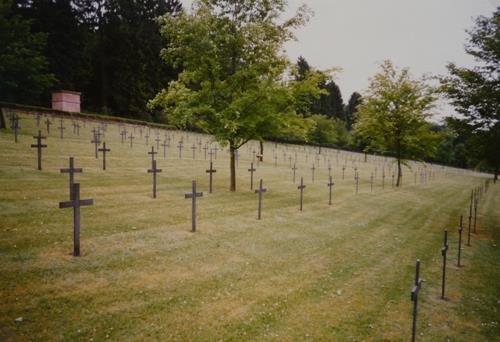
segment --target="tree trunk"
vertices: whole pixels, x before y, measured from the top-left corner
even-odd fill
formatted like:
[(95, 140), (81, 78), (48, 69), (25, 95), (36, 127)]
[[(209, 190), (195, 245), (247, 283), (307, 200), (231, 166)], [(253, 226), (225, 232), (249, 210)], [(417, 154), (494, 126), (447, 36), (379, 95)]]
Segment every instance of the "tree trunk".
[(263, 163), (263, 156), (264, 150), (263, 141), (259, 141), (260, 149), (259, 157), (258, 157), (261, 163), (262, 161)]
[(236, 176), (235, 157), (235, 153), (236, 149), (233, 143), (230, 143), (230, 191), (232, 191), (232, 192), (236, 191)]
[(397, 160), (397, 180), (396, 187), (398, 187), (402, 185), (401, 183), (402, 179), (401, 161), (401, 160), (399, 157)]

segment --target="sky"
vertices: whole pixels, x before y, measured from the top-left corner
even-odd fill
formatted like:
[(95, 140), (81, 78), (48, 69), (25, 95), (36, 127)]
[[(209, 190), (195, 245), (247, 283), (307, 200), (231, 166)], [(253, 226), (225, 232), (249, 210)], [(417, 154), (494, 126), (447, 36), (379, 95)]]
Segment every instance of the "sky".
[[(409, 67), (413, 76), (446, 74), (446, 64), (451, 62), (468, 67), (474, 65), (474, 60), (464, 52), (464, 45), (468, 36), (465, 30), (473, 28), (473, 18), (481, 15), (490, 16), (500, 4), (500, 0), (288, 0), (288, 9), (285, 17), (291, 17), (301, 4), (306, 4), (315, 14), (306, 25), (295, 32), (298, 41), (289, 42), (285, 47), (286, 52), (292, 61), (296, 61), (299, 56), (303, 56), (311, 66), (321, 70), (339, 66), (342, 70), (334, 79), (341, 89), (345, 103), (353, 91), (364, 93), (369, 84), (369, 80), (378, 70), (378, 66), (384, 59), (390, 59), (399, 67)], [(452, 111), (450, 106), (441, 106), (439, 110), (447, 112)], [(189, 8), (193, 0), (183, 0), (185, 8)], [(439, 113), (443, 115), (452, 113)]]

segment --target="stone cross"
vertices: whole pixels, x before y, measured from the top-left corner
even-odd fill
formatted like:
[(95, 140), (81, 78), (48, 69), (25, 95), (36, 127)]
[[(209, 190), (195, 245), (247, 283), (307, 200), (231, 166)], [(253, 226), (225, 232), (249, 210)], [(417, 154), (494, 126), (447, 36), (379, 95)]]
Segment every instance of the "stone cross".
[(445, 291), (446, 271), (446, 260), (448, 248), (448, 234), (447, 230), (445, 230), (444, 235), (444, 241), (443, 246), (441, 250), (442, 258), (443, 256), (442, 276), (442, 284), (441, 299), (445, 299)]
[(18, 141), (19, 122), (19, 116), (16, 114), (14, 114), (12, 118), (11, 127), (14, 133), (15, 143), (19, 142)]
[(370, 178), (370, 192), (373, 192), (373, 181), (374, 177), (373, 173), (371, 173)]
[(133, 139), (134, 141), (134, 137), (131, 132), (129, 136), (128, 137), (128, 138), (130, 141), (130, 147), (132, 148), (134, 146)]
[(463, 215), (461, 215), (460, 218), (460, 224), (458, 230), (459, 237), (458, 244), (458, 252), (457, 263), (457, 267), (461, 267), (461, 257), (462, 241), (463, 223)]
[(166, 141), (165, 139), (161, 145), (163, 148), (163, 154), (165, 160), (167, 156), (167, 149), (166, 149), (168, 145), (166, 142)]
[(253, 190), (253, 174), (256, 170), (253, 165), (253, 163), (252, 161), (250, 169), (247, 170), (251, 173), (250, 182), (250, 189)]
[(314, 179), (315, 172), (315, 168), (316, 170), (314, 163), (313, 164), (311, 169), (312, 171), (312, 180), (313, 184), (314, 182), (315, 177)]
[(214, 159), (217, 160), (217, 154), (218, 148), (216, 145), (213, 149), (214, 153)]
[(192, 199), (192, 232), (196, 232), (196, 199), (197, 197), (201, 197), (203, 196), (203, 192), (197, 192), (196, 189), (196, 182), (194, 179), (192, 182), (192, 192), (190, 193), (186, 193), (185, 196), (186, 199)]
[(120, 133), (121, 137), (121, 143), (123, 144), (126, 138), (127, 132), (124, 128)]
[(293, 168), (292, 166), (293, 176), (293, 182), (295, 185), (296, 171), (298, 168), (297, 169), (296, 164), (294, 164)]
[(207, 171), (206, 169), (206, 173), (209, 173), (209, 193), (212, 193), (213, 175), (216, 171), (216, 169), (213, 169), (213, 164), (211, 160), (210, 162), (210, 167)]
[(60, 139), (63, 139), (63, 132), (65, 129), (65, 127), (63, 125), (63, 119), (60, 119), (60, 128), (59, 126), (60, 134)]
[(393, 171), (392, 176), (392, 187), (394, 187), (395, 183), (395, 175)]
[(40, 113), (36, 113), (36, 119), (37, 129), (40, 125), (41, 116)]
[(79, 126), (81, 125), (77, 122), (73, 124), (73, 129), (74, 127), (73, 134), (77, 134), (75, 135), (79, 136), (79, 131), (81, 126)]
[(359, 184), (359, 174), (357, 170), (355, 172), (355, 177), (354, 177), (356, 184), (355, 182), (356, 186), (356, 194), (358, 194)]
[(469, 209), (468, 224), (468, 235), (467, 246), (471, 246), (470, 242), (471, 238), (471, 233), (472, 215), (472, 210), (473, 196), (473, 192), (471, 192), (471, 196)]
[(74, 243), (73, 256), (80, 256), (80, 207), (83, 206), (93, 205), (93, 199), (80, 199), (80, 183), (75, 183), (72, 187), (73, 198), (69, 201), (61, 202), (59, 204), (59, 208), (73, 208), (73, 233)]
[(329, 176), (331, 176), (331, 172), (332, 168), (330, 164), (328, 164), (328, 172)]
[(191, 146), (192, 152), (192, 157), (194, 161), (195, 159), (196, 145), (193, 143), (192, 148)]
[(183, 145), (182, 141), (179, 141), (179, 143), (177, 147), (178, 147), (179, 151), (179, 159), (182, 159), (182, 153)]
[(69, 161), (69, 168), (64, 168), (60, 169), (60, 173), (68, 173), (69, 175), (69, 190), (70, 200), (74, 199), (73, 198), (73, 193), (72, 193), (74, 181), (74, 174), (77, 173), (81, 173), (83, 172), (82, 168), (75, 168), (74, 165), (74, 158), (70, 156)]
[(92, 141), (91, 139), (91, 143), (94, 143), (95, 147), (95, 158), (98, 159), (98, 147), (100, 144), (100, 140), (98, 136), (95, 132), (94, 130), (94, 136)]
[(332, 189), (334, 185), (334, 183), (332, 177), (333, 176), (329, 176), (329, 181), (327, 185), (329, 188), (329, 205), (333, 204), (332, 203)]
[(149, 136), (150, 138), (149, 133), (150, 132), (146, 133), (145, 137), (146, 141), (146, 145), (148, 145), (149, 141)]
[(303, 207), (303, 193), (306, 186), (303, 182), (303, 177), (301, 177), (301, 181), (300, 186), (296, 187), (300, 190), (300, 211), (302, 211)]
[(107, 143), (103, 142), (103, 147), (97, 150), (103, 153), (103, 170), (106, 170), (106, 153), (112, 151), (108, 148), (106, 148), (106, 144)]
[(422, 280), (420, 277), (420, 260), (416, 260), (416, 273), (414, 286), (411, 292), (411, 301), (414, 303), (413, 308), (413, 312), (412, 333), (412, 342), (415, 342), (416, 334), (417, 313), (418, 303), (418, 297), (422, 284)]
[(382, 189), (386, 188), (385, 187), (385, 166), (382, 170)]
[(160, 147), (159, 141), (160, 143), (160, 139), (157, 135), (155, 139), (157, 146), (157, 150), (159, 150), (159, 145)]
[(263, 188), (263, 181), (264, 180), (260, 179), (259, 189), (257, 189), (256, 188), (255, 193), (258, 193), (258, 220), (262, 219), (261, 218), (262, 204), (262, 199), (263, 193), (267, 191), (267, 189), (265, 188)]
[(147, 153), (149, 154), (147, 155), (151, 155), (151, 161), (153, 162), (155, 158), (155, 154), (157, 154), (157, 152), (155, 152), (154, 147), (155, 146), (151, 146), (151, 151)]
[(45, 122), (46, 124), (47, 134), (50, 134), (50, 125), (52, 124), (49, 118), (47, 117)]
[(345, 172), (345, 170), (346, 166), (344, 165), (343, 164), (342, 171), (342, 180), (344, 180)]
[(42, 144), (42, 139), (46, 139), (47, 138), (41, 135), (41, 130), (39, 130), (37, 136), (33, 136), (37, 141), (37, 143), (35, 144), (31, 144), (31, 148), (37, 148), (37, 156), (38, 166), (38, 170), (42, 170), (42, 162), (41, 164), (42, 158), (42, 148), (46, 148), (48, 146), (44, 144)]
[(207, 154), (208, 146), (206, 143), (204, 147), (203, 146), (204, 154), (204, 160), (208, 159), (207, 158)]
[(157, 173), (162, 172), (162, 169), (157, 169), (156, 164), (156, 160), (152, 160), (152, 168), (147, 170), (148, 173), (153, 173), (153, 198), (156, 198), (156, 193), (157, 177)]

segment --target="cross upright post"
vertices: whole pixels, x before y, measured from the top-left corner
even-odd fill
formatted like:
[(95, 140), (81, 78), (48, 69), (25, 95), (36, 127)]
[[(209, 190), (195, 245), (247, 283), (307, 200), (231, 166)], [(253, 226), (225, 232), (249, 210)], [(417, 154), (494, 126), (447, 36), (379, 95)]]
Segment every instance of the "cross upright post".
[(39, 128), (40, 124), (41, 117), (40, 113), (36, 113), (36, 120), (37, 128)]
[(445, 293), (446, 273), (446, 263), (447, 259), (448, 243), (448, 234), (447, 230), (445, 230), (444, 235), (444, 241), (443, 246), (441, 250), (442, 258), (443, 256), (442, 276), (442, 284), (441, 295), (441, 299), (445, 299)]
[(70, 156), (69, 161), (69, 168), (64, 168), (60, 169), (60, 173), (68, 173), (69, 175), (69, 190), (70, 200), (74, 199), (73, 198), (73, 194), (72, 192), (73, 190), (74, 178), (74, 174), (77, 173), (81, 173), (83, 172), (82, 168), (75, 168), (74, 165), (74, 158)]
[(298, 168), (297, 169), (296, 164), (294, 164), (292, 168), (293, 176), (293, 182), (295, 185), (296, 171)]
[(42, 144), (42, 139), (46, 139), (47, 138), (41, 135), (41, 130), (38, 130), (38, 134), (37, 136), (33, 136), (37, 141), (37, 143), (35, 144), (31, 144), (31, 148), (37, 148), (37, 154), (38, 170), (42, 170), (42, 148), (46, 148), (48, 146), (44, 144)]
[(150, 138), (149, 133), (150, 132), (146, 133), (145, 137), (146, 143), (147, 146), (149, 143), (149, 136)]
[(165, 139), (161, 145), (163, 148), (163, 158), (166, 159), (167, 155), (167, 146), (168, 146), (166, 142), (166, 141)]
[(60, 134), (60, 139), (63, 139), (63, 132), (65, 129), (65, 127), (63, 125), (63, 120), (61, 117), (60, 122), (60, 128), (59, 126)]
[(50, 127), (52, 123), (51, 122), (49, 118), (47, 117), (45, 121), (46, 124), (47, 134), (50, 134)]
[(159, 149), (160, 143), (159, 145), (160, 140), (159, 136), (156, 136), (155, 140), (157, 145), (157, 150), (159, 150)]
[(471, 246), (470, 242), (471, 238), (471, 234), (472, 216), (472, 205), (473, 197), (473, 193), (472, 191), (471, 196), (469, 209), (468, 224), (468, 235), (467, 246)]
[(370, 192), (373, 192), (373, 181), (374, 177), (373, 173), (371, 173), (370, 178)]
[(385, 187), (385, 168), (383, 168), (382, 171), (382, 189), (386, 188)]
[(153, 173), (153, 198), (156, 198), (156, 193), (157, 177), (157, 173), (162, 172), (162, 169), (157, 169), (156, 164), (156, 160), (152, 160), (152, 168), (147, 170), (148, 173)]
[(178, 147), (179, 151), (179, 159), (182, 159), (182, 152), (183, 146), (182, 141), (179, 141), (179, 143), (177, 147)]
[(127, 133), (128, 132), (124, 129), (120, 132), (121, 138), (121, 143), (123, 144), (125, 140)]
[(474, 214), (473, 227), (473, 231), (475, 235), (476, 233), (477, 215), (478, 204), (478, 200), (477, 195), (476, 193), (474, 196)]
[(315, 166), (314, 162), (311, 169), (312, 171), (312, 181), (314, 184), (314, 180), (315, 170), (316, 169)]
[(192, 232), (196, 232), (196, 199), (197, 197), (201, 197), (203, 196), (203, 192), (197, 192), (196, 189), (196, 182), (194, 179), (192, 182), (192, 192), (190, 193), (186, 193), (185, 196), (186, 199), (192, 199)]
[(12, 128), (14, 135), (14, 139), (16, 144), (18, 141), (19, 121), (19, 116), (16, 114), (14, 114), (12, 118), (11, 128)]
[(301, 177), (301, 181), (300, 186), (296, 187), (300, 190), (300, 211), (302, 211), (303, 207), (303, 193), (306, 186), (303, 182), (303, 177)]
[(209, 193), (212, 193), (213, 175), (216, 171), (217, 170), (213, 169), (213, 163), (214, 162), (210, 161), (210, 167), (207, 171), (206, 169), (206, 173), (209, 173)]
[(461, 267), (461, 259), (462, 241), (463, 222), (463, 215), (461, 215), (460, 218), (460, 224), (458, 230), (459, 237), (458, 244), (458, 250), (457, 263), (457, 267)]
[(263, 187), (263, 181), (264, 180), (260, 179), (259, 189), (256, 189), (255, 192), (256, 193), (258, 194), (258, 220), (262, 219), (261, 218), (262, 204), (262, 199), (263, 193), (267, 191), (267, 189)]
[(69, 201), (61, 202), (59, 204), (59, 208), (66, 208), (73, 207), (73, 233), (74, 245), (73, 256), (80, 256), (80, 207), (83, 206), (93, 205), (93, 199), (80, 199), (80, 183), (75, 183), (72, 187), (73, 198)]
[(329, 205), (333, 204), (332, 203), (332, 189), (334, 185), (334, 184), (331, 174), (329, 177), (329, 181), (327, 185), (329, 188)]
[(207, 154), (208, 146), (206, 143), (204, 147), (203, 146), (204, 154), (204, 160), (208, 159), (207, 158)]
[(251, 164), (251, 167), (247, 170), (251, 173), (250, 180), (250, 189), (253, 190), (253, 174), (256, 170), (253, 165), (253, 161)]
[(417, 320), (418, 300), (419, 292), (421, 288), (422, 283), (422, 279), (420, 277), (420, 260), (416, 260), (416, 270), (415, 281), (414, 286), (411, 292), (411, 301), (414, 303), (413, 308), (413, 312), (412, 333), (412, 342), (414, 342), (416, 338), (416, 326)]
[(94, 143), (95, 147), (95, 158), (98, 159), (98, 147), (100, 144), (100, 140), (98, 134), (94, 132), (94, 136), (92, 141), (91, 139), (91, 143)]
[(134, 147), (133, 146), (133, 141), (134, 137), (132, 133), (131, 132), (128, 138), (130, 141), (130, 148)]
[(196, 145), (193, 143), (192, 148), (191, 146), (192, 152), (192, 159), (195, 160)]
[(343, 164), (342, 171), (342, 180), (344, 180), (345, 174), (345, 170), (346, 166), (344, 165)]
[(359, 174), (357, 170), (356, 169), (355, 174), (356, 194), (358, 194), (359, 186)]
[(106, 153), (112, 151), (108, 148), (106, 148), (106, 144), (107, 143), (103, 142), (103, 147), (97, 150), (103, 153), (103, 170), (106, 170)]

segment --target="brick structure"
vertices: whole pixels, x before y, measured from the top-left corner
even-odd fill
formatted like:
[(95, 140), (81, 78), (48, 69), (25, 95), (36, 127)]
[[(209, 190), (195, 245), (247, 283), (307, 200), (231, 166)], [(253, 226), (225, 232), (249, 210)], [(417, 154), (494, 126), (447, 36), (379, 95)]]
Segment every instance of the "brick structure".
[(81, 93), (72, 91), (63, 90), (60, 90), (52, 92), (52, 108), (58, 110), (70, 112), (80, 112), (80, 99)]

